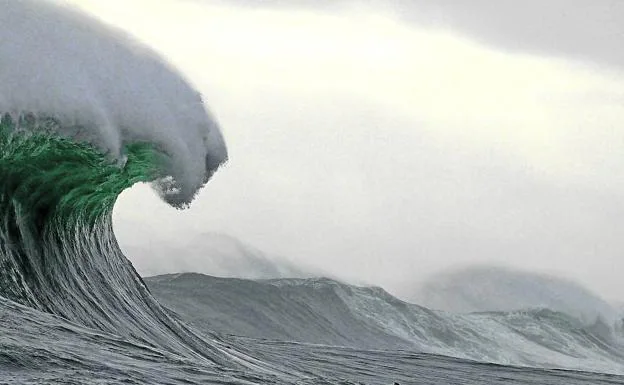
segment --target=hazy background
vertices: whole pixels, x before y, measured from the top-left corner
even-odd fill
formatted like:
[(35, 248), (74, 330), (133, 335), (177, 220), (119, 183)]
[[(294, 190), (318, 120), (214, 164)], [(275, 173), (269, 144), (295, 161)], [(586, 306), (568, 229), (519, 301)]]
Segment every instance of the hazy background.
[(285, 2), (148, 0), (70, 1), (107, 22), (120, 27), (161, 53), (182, 70), (199, 89), (222, 127), (230, 152), (230, 161), (201, 193), (189, 211), (177, 211), (160, 202), (147, 185), (136, 186), (121, 197), (115, 209), (116, 232), (124, 250), (143, 275), (188, 269), (217, 274), (205, 236), (225, 243), (233, 236), (263, 251), (260, 259), (278, 256), (295, 270), (322, 272), (352, 281), (378, 284), (405, 298), (413, 298), (414, 288), (439, 271), (463, 265), (491, 263), (554, 273), (581, 282), (610, 300), (618, 300), (623, 293), (624, 205), (624, 3), (615, 1), (449, 1), (291, 1)]

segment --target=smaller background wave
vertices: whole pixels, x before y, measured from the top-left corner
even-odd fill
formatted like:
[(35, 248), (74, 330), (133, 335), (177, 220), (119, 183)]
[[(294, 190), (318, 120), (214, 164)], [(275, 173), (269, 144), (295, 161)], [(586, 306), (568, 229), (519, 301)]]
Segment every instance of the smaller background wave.
[(436, 311), (400, 300), (378, 287), (359, 287), (324, 278), (256, 280), (211, 277), (199, 274), (185, 273), (146, 278), (146, 282), (153, 294), (166, 306), (202, 330), (263, 339), (300, 342), (377, 350), (406, 350), (437, 354), (499, 364), (595, 371), (624, 374), (624, 347), (620, 342), (621, 330), (600, 320), (587, 324), (584, 320), (562, 312), (546, 308), (497, 312), (481, 312), (464, 314)]

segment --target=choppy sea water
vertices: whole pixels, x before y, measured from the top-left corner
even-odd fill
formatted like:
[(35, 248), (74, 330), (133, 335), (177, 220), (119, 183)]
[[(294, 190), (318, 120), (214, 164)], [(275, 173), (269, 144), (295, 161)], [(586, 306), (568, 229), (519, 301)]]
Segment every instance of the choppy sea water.
[(184, 357), (116, 335), (87, 328), (2, 299), (0, 306), (0, 384), (392, 384), (396, 382), (403, 384), (623, 384), (624, 378), (614, 375), (574, 371), (527, 368), (481, 363), (436, 355), (405, 351), (371, 350), (255, 339), (229, 336), (207, 336), (225, 350), (238, 351), (229, 359), (236, 360), (241, 351), (252, 356), (264, 365), (274, 366), (284, 373), (262, 373), (265, 369), (251, 371), (227, 369), (201, 359)]

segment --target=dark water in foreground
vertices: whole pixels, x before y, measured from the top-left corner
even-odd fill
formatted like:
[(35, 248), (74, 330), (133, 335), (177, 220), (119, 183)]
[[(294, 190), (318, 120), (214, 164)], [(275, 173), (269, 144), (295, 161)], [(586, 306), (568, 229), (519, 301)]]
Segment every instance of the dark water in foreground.
[(354, 349), (262, 341), (248, 341), (249, 345), (261, 349), (263, 355), (268, 359), (283, 359), (287, 357), (288, 364), (299, 370), (307, 370), (324, 378), (349, 379), (355, 383), (374, 384), (389, 384), (392, 380), (407, 384), (618, 384), (624, 382), (624, 378), (618, 376), (580, 372), (513, 367), (481, 363), (435, 355), (413, 353), (402, 351), (367, 351)]
[[(405, 384), (624, 384), (624, 377), (595, 373), (515, 367), (480, 363), (441, 356), (403, 351), (378, 351), (236, 337), (210, 335), (204, 337), (223, 350), (223, 357), (235, 361), (245, 357), (249, 366), (249, 355), (258, 360), (258, 367), (251, 369), (226, 369), (220, 365), (207, 362), (200, 357), (195, 358), (183, 357), (147, 344), (141, 344), (124, 337), (84, 327), (6, 300), (0, 300), (0, 384), (391, 384), (395, 381)], [(275, 373), (267, 368), (275, 367)]]

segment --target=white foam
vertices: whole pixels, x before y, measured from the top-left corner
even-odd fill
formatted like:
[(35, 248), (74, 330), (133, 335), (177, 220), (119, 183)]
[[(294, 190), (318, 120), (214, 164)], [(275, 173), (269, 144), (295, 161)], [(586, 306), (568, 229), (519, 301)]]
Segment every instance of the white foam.
[(123, 159), (122, 149), (124, 144), (133, 141), (149, 141), (168, 153), (172, 159), (166, 171), (174, 180), (173, 190), (158, 182), (156, 187), (166, 201), (175, 206), (183, 206), (189, 203), (214, 172), (227, 158), (226, 148), (217, 124), (207, 111), (198, 92), (177, 72), (151, 50), (128, 37), (123, 32), (112, 29), (76, 10), (46, 2), (29, 0), (13, 1), (3, 0), (0, 5), (0, 111), (13, 113), (28, 112), (55, 116), (64, 123), (79, 123), (93, 130), (86, 135), (89, 141), (117, 159)]

